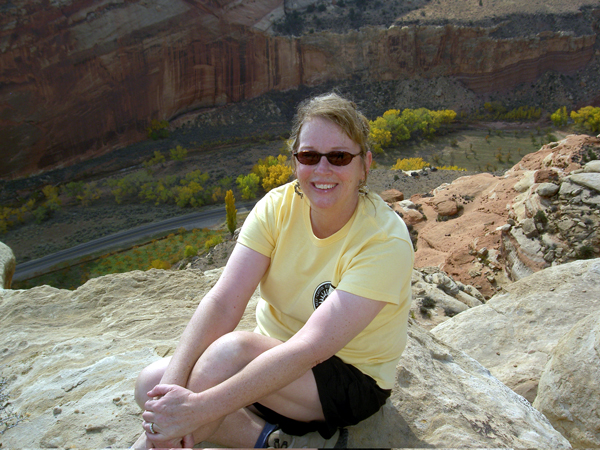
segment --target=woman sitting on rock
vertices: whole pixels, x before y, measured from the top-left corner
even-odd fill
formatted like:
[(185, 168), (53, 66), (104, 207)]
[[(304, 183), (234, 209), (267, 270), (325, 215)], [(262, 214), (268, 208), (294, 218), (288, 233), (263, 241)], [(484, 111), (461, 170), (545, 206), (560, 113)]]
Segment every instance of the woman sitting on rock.
[[(230, 447), (341, 447), (347, 433), (344, 427), (354, 425), (378, 411), (390, 395), (397, 363), (405, 346), (413, 261), (412, 244), (404, 222), (376, 195), (366, 193), (366, 179), (373, 156), (368, 148), (369, 124), (353, 103), (334, 93), (303, 102), (298, 111), (290, 141), (296, 181), (272, 190), (259, 201), (243, 225), (238, 242), (217, 284), (202, 300), (184, 332), (173, 356), (152, 364), (142, 371), (136, 384), (136, 400), (143, 409), (144, 432), (135, 447), (190, 447), (201, 440)], [(256, 313), (258, 327), (252, 332), (234, 332), (250, 298), (259, 283), (261, 296)]]

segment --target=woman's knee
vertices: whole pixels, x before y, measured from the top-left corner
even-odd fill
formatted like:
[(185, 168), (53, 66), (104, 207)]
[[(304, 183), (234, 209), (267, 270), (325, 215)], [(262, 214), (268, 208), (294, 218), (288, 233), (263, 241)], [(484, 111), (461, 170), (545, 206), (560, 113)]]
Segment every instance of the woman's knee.
[(202, 390), (217, 384), (234, 375), (260, 354), (282, 342), (252, 332), (234, 331), (223, 336), (210, 345), (194, 367), (190, 381), (194, 385), (189, 388), (193, 390), (198, 389)]
[(134, 395), (137, 404), (143, 409), (145, 403), (149, 398), (146, 393), (158, 384), (159, 384), (171, 358), (167, 357), (156, 361), (142, 370), (138, 376), (135, 387)]

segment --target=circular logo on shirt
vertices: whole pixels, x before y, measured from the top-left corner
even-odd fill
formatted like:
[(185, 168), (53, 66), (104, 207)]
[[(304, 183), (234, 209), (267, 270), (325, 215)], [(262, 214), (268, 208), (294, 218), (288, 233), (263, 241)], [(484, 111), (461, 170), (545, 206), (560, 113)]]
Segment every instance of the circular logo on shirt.
[(313, 306), (315, 311), (336, 288), (330, 282), (322, 282), (315, 290), (313, 296)]

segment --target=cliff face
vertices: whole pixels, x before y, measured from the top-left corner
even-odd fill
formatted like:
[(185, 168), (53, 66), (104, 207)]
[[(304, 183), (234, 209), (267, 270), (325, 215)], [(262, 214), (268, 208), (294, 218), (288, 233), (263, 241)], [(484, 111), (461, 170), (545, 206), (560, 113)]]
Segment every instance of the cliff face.
[(215, 106), (255, 97), (266, 92), (353, 78), (372, 81), (381, 81), (412, 77), (456, 77), (477, 93), (507, 90), (519, 83), (531, 81), (548, 69), (571, 73), (585, 66), (593, 56), (596, 34), (579, 36), (555, 32), (511, 39), (494, 39), (491, 29), (451, 26), (409, 26), (386, 29), (368, 28), (343, 34), (317, 33), (295, 38), (273, 36), (262, 31), (283, 14), (283, 0), (253, 2), (174, 0), (86, 0), (56, 3), (41, 3), (30, 0), (17, 0), (3, 6), (0, 18), (0, 156), (5, 162), (0, 169), (0, 178), (11, 178), (66, 165), (145, 138), (145, 130), (151, 119), (169, 119), (198, 108)]

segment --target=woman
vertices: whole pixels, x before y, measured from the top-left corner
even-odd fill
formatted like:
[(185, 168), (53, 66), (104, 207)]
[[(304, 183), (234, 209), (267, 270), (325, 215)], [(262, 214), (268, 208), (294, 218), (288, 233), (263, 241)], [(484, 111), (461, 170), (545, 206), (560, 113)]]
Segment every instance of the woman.
[[(405, 345), (413, 258), (411, 241), (404, 223), (378, 196), (366, 193), (366, 178), (373, 158), (368, 148), (369, 124), (353, 103), (333, 93), (304, 102), (298, 110), (290, 141), (296, 181), (273, 190), (257, 204), (244, 224), (236, 246), (218, 282), (202, 300), (189, 323), (172, 358), (152, 364), (141, 373), (136, 384), (136, 400), (143, 409), (144, 432), (135, 446), (190, 446), (202, 440), (230, 447), (328, 447), (342, 444), (344, 427), (353, 425), (375, 413), (384, 404), (393, 385), (396, 365)], [(259, 282), (261, 295), (257, 310), (256, 332), (233, 332)]]

